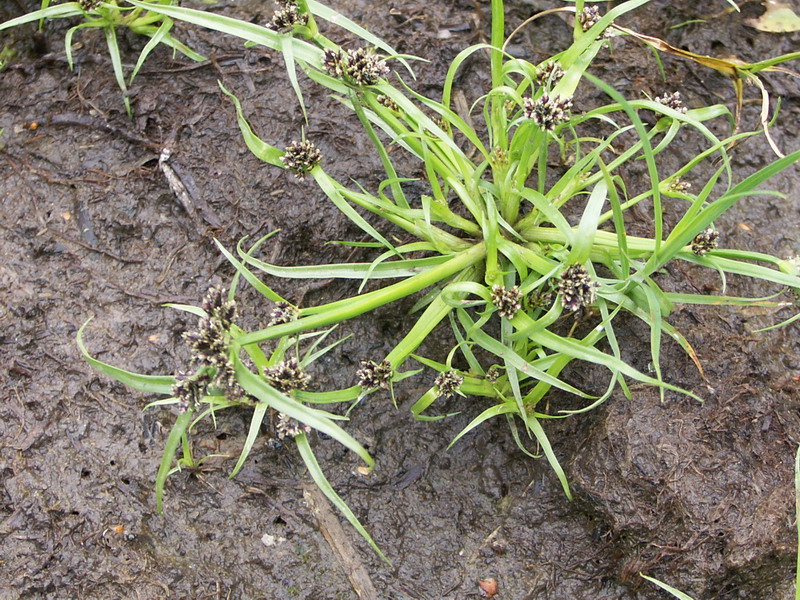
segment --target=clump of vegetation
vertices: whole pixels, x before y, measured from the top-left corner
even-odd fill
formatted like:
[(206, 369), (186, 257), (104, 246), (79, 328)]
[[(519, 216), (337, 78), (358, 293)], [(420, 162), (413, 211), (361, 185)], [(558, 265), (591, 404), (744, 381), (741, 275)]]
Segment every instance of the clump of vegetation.
[[(319, 402), (355, 403), (419, 371), (402, 371), (411, 358), (434, 371), (429, 390), (412, 406), (417, 419), (435, 420), (424, 413), (440, 399), (469, 394), (482, 399), (485, 408), (453, 441), (491, 418), (504, 418), (522, 451), (535, 441), (570, 496), (569, 484), (547, 438), (543, 422), (594, 409), (618, 389), (630, 397), (629, 380), (700, 398), (662, 377), (660, 350), (664, 336), (676, 341), (701, 369), (689, 341), (666, 320), (677, 304), (790, 306), (795, 298), (749, 298), (664, 291), (657, 275), (670, 261), (686, 261), (720, 274), (752, 277), (790, 289), (800, 289), (796, 262), (764, 254), (725, 248), (713, 223), (741, 198), (761, 193), (759, 185), (800, 159), (798, 150), (738, 182), (731, 169), (729, 148), (755, 131), (717, 137), (706, 123), (716, 119), (739, 120), (723, 105), (687, 108), (673, 92), (654, 100), (628, 98), (589, 72), (593, 59), (616, 35), (633, 35), (613, 22), (648, 0), (628, 0), (604, 14), (584, 10), (583, 1), (566, 10), (577, 13), (572, 46), (538, 64), (508, 55), (503, 1), (492, 0), (491, 43), (471, 46), (456, 56), (443, 81), (441, 98), (417, 94), (390, 66), (407, 65), (405, 58), (355, 24), (314, 0), (285, 1), (266, 27), (170, 4), (129, 0), (136, 9), (227, 33), (281, 51), (304, 111), (296, 70), (323, 86), (357, 115), (385, 170), (386, 179), (373, 191), (336, 181), (325, 169), (328, 161), (308, 139), (281, 149), (257, 137), (231, 92), (244, 142), (263, 162), (312, 179), (329, 199), (373, 240), (379, 253), (372, 262), (279, 268), (256, 257), (267, 237), (233, 251), (219, 247), (237, 272), (225, 300), (217, 289), (200, 308), (180, 306), (203, 319), (197, 331), (189, 335), (194, 357), (190, 370), (177, 376), (156, 377), (131, 374), (86, 356), (97, 369), (135, 388), (170, 396), (154, 405), (175, 404), (182, 409), (167, 442), (157, 484), (159, 502), (178, 447), (182, 445), (184, 465), (192, 462), (186, 435), (193, 423), (227, 407), (245, 406), (254, 410), (250, 431), (234, 474), (246, 458), (269, 407), (298, 422), (287, 427), (316, 482), (375, 548), (370, 537), (325, 480), (311, 452), (305, 426), (329, 434), (373, 465), (365, 449), (334, 422), (337, 416), (307, 406)], [(392, 351), (362, 364), (355, 385), (347, 389), (312, 393), (304, 391), (303, 367), (326, 350), (315, 347), (331, 326), (419, 293), (414, 323)], [(392, 278), (396, 282), (331, 304), (294, 307), (258, 278), (258, 272), (280, 277), (337, 277), (365, 282)], [(488, 53), (492, 85), (474, 106), (471, 117), (483, 117), (485, 136), (451, 106), (455, 76), (467, 57)], [(254, 287), (269, 302), (275, 316), (264, 330), (244, 332), (228, 316), (240, 278)], [(624, 359), (618, 316), (631, 315), (649, 326), (652, 373), (644, 373)], [(659, 159), (691, 132), (707, 140), (707, 149), (673, 172), (664, 172)], [(599, 365), (608, 372), (602, 393), (581, 389), (561, 376), (573, 360)], [(413, 197), (389, 154), (392, 145), (408, 153), (424, 171), (427, 194)], [(424, 357), (414, 353), (434, 329), (444, 322), (453, 332), (453, 348), (446, 356)], [(331, 21), (363, 39), (366, 47), (346, 51), (317, 30), (317, 18)], [(585, 400), (580, 410), (560, 411), (543, 402), (553, 388)], [(579, 85), (595, 86), (607, 96), (607, 105), (582, 108), (574, 98)], [(649, 210), (652, 236), (630, 236), (631, 208)], [(358, 210), (372, 212), (412, 240), (401, 244), (368, 222)], [(624, 172), (633, 161), (643, 161), (648, 172), (643, 185), (628, 185)], [(694, 193), (685, 183), (705, 163), (715, 167)], [(669, 199), (674, 225), (667, 225), (665, 199)], [(564, 165), (553, 169), (552, 157), (562, 157)], [(302, 356), (297, 347), (314, 339)], [(656, 116), (646, 123), (641, 112)]]
[[(361, 444), (335, 423), (343, 417), (306, 405), (337, 402), (338, 398), (329, 394), (305, 392), (312, 378), (306, 373), (307, 366), (345, 340), (322, 345), (332, 330), (283, 337), (268, 355), (252, 344), (243, 356), (237, 340), (245, 333), (236, 325), (237, 309), (234, 298), (238, 282), (236, 278), (227, 292), (220, 286), (211, 287), (199, 307), (172, 304), (172, 308), (188, 312), (200, 318), (196, 328), (183, 334), (190, 351), (190, 359), (185, 369), (172, 376), (146, 376), (118, 369), (93, 358), (85, 348), (82, 338), (86, 325), (79, 330), (78, 341), (81, 352), (95, 368), (134, 388), (147, 392), (168, 395), (167, 399), (155, 401), (146, 407), (176, 406), (179, 414), (168, 437), (156, 480), (157, 511), (162, 512), (164, 487), (168, 477), (178, 471), (199, 469), (212, 455), (194, 458), (189, 431), (201, 421), (227, 409), (244, 408), (253, 410), (249, 431), (239, 458), (230, 476), (234, 477), (242, 467), (264, 425), (271, 422), (273, 435), (277, 441), (294, 443), (316, 484), (364, 537), (381, 557), (388, 561), (349, 508), (333, 489), (321, 469), (310, 447), (308, 435), (313, 428), (328, 435), (353, 451), (371, 468), (375, 462)], [(180, 448), (181, 454), (173, 468), (173, 459)]]
[[(163, 44), (195, 61), (202, 61), (206, 59), (170, 34), (175, 22), (169, 17), (147, 10), (147, 7), (133, 7), (123, 0), (82, 0), (58, 4), (51, 6), (51, 0), (42, 0), (41, 9), (0, 24), (0, 31), (21, 25), (38, 21), (41, 27), (46, 19), (80, 18), (82, 22), (70, 28), (65, 37), (65, 50), (70, 69), (73, 68), (72, 46), (74, 34), (80, 30), (89, 29), (100, 29), (106, 41), (116, 80), (123, 94), (123, 99), (126, 110), (130, 115), (131, 109), (128, 90), (145, 61), (156, 46)], [(126, 28), (135, 34), (150, 37), (149, 41), (142, 50), (135, 66), (129, 78), (125, 75), (116, 31), (121, 28)], [(179, 0), (154, 0), (153, 5), (164, 6), (176, 5)]]

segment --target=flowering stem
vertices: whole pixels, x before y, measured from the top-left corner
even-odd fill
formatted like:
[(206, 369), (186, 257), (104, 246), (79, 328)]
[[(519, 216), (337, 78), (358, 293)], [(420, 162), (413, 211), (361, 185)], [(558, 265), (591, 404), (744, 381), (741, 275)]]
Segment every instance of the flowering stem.
[[(504, 10), (503, 0), (492, 0), (491, 66), (492, 86), (495, 90), (503, 85), (503, 53), (501, 49), (505, 42)], [(507, 129), (505, 125), (505, 111), (503, 98), (499, 95), (494, 95), (491, 102), (492, 122), (492, 138), (494, 145), (504, 150), (508, 149)]]

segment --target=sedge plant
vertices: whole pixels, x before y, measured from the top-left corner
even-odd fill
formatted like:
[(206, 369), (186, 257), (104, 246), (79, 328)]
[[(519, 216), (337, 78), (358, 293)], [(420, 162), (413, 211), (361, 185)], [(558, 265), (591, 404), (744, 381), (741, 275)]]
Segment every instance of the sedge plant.
[[(238, 313), (235, 298), (238, 280), (235, 276), (228, 291), (217, 285), (210, 289), (199, 306), (168, 304), (172, 308), (187, 312), (199, 318), (198, 327), (185, 333), (184, 338), (190, 347), (191, 357), (186, 369), (171, 376), (148, 376), (120, 369), (91, 357), (83, 342), (83, 332), (89, 321), (78, 332), (78, 346), (87, 361), (99, 371), (139, 391), (168, 395), (166, 399), (154, 401), (144, 408), (177, 407), (178, 416), (168, 435), (156, 479), (155, 489), (157, 510), (162, 513), (165, 485), (169, 476), (185, 469), (191, 471), (200, 469), (204, 462), (219, 455), (196, 457), (192, 449), (191, 430), (205, 419), (214, 419), (221, 411), (236, 409), (252, 411), (248, 433), (239, 457), (229, 477), (234, 477), (243, 466), (263, 428), (270, 423), (274, 440), (280, 444), (293, 443), (315, 484), (384, 560), (389, 561), (357, 518), (327, 480), (312, 450), (309, 439), (312, 428), (329, 436), (358, 455), (370, 470), (375, 462), (362, 445), (336, 423), (346, 418), (315, 407), (340, 401), (335, 395), (306, 391), (311, 378), (306, 372), (310, 364), (345, 340), (323, 344), (334, 329), (282, 337), (267, 353), (255, 345), (250, 345), (243, 354), (237, 340), (246, 333), (236, 324)], [(283, 302), (270, 313), (270, 323), (290, 322), (297, 316), (294, 307)]]
[[(65, 50), (69, 68), (73, 70), (73, 59), (72, 46), (75, 33), (87, 29), (100, 29), (106, 42), (116, 81), (123, 95), (123, 100), (127, 113), (132, 114), (128, 90), (145, 61), (156, 46), (163, 44), (195, 61), (202, 61), (206, 59), (170, 34), (175, 22), (168, 17), (149, 11), (144, 8), (130, 6), (122, 0), (82, 0), (52, 5), (50, 0), (42, 0), (41, 9), (0, 24), (0, 31), (28, 23), (38, 22), (41, 28), (45, 20), (56, 19), (81, 19), (80, 23), (69, 28), (65, 36)], [(119, 28), (128, 28), (132, 33), (150, 38), (140, 53), (136, 63), (129, 77), (126, 77), (118, 41), (118, 32)], [(153, 4), (162, 5), (177, 5), (177, 0), (158, 0)]]
[[(315, 0), (284, 0), (267, 27), (174, 5), (128, 0), (135, 7), (238, 37), (282, 53), (290, 82), (301, 100), (298, 73), (323, 86), (356, 115), (386, 173), (376, 188), (338, 181), (326, 171), (327, 158), (304, 136), (282, 149), (257, 136), (237, 98), (228, 90), (244, 141), (257, 158), (315, 185), (348, 218), (372, 238), (377, 256), (369, 262), (299, 266), (276, 266), (257, 258), (266, 238), (231, 249), (218, 245), (240, 277), (255, 288), (274, 309), (291, 306), (293, 318), (256, 331), (227, 330), (232, 381), (245, 390), (254, 406), (269, 405), (311, 427), (324, 431), (302, 404), (314, 401), (299, 390), (287, 397), (240, 356), (262, 366), (263, 344), (281, 344), (414, 296), (413, 324), (388, 354), (363, 362), (350, 388), (325, 392), (319, 399), (356, 404), (376, 390), (392, 391), (394, 383), (419, 371), (403, 370), (410, 358), (435, 371), (428, 390), (411, 406), (415, 418), (433, 420), (426, 412), (440, 399), (465, 394), (481, 399), (484, 408), (454, 441), (489, 419), (505, 418), (518, 445), (526, 453), (534, 442), (552, 466), (568, 497), (570, 485), (546, 435), (544, 422), (595, 408), (618, 389), (630, 396), (629, 380), (701, 398), (664, 378), (660, 355), (663, 338), (673, 339), (702, 370), (688, 339), (668, 322), (669, 314), (680, 304), (784, 307), (794, 304), (791, 297), (752, 298), (666, 291), (660, 283), (660, 273), (672, 260), (698, 265), (725, 278), (731, 275), (751, 277), (790, 290), (800, 289), (797, 261), (754, 252), (722, 248), (714, 223), (741, 198), (764, 193), (758, 186), (800, 159), (796, 150), (738, 182), (732, 170), (729, 147), (756, 132), (736, 133), (732, 111), (720, 105), (686, 109), (677, 93), (650, 99), (628, 98), (590, 72), (591, 63), (615, 35), (628, 35), (613, 22), (649, 0), (627, 0), (602, 15), (579, 0), (575, 6), (574, 42), (563, 51), (537, 64), (508, 54), (503, 0), (491, 0), (491, 42), (473, 45), (457, 55), (443, 79), (441, 97), (425, 97), (404, 80), (409, 60), (351, 21)], [(343, 277), (362, 284), (351, 298), (315, 306), (292, 306), (261, 280), (261, 274), (296, 279)], [(474, 54), (487, 55), (492, 84), (465, 115), (453, 108), (455, 80), (461, 66)], [(648, 324), (652, 371), (637, 369), (624, 355), (618, 317), (625, 314)], [(574, 360), (600, 366), (609, 374), (600, 392), (580, 388), (561, 375)], [(676, 170), (666, 173), (660, 161), (690, 134), (702, 137), (707, 147)], [(427, 337), (442, 324), (452, 329), (453, 349), (445, 356), (424, 357), (416, 353)], [(416, 195), (392, 158), (392, 149), (401, 149), (424, 175), (425, 194)], [(362, 46), (344, 49), (317, 28), (319, 18), (344, 28), (363, 42)], [(595, 87), (607, 97), (605, 105), (583, 109), (574, 98), (580, 85)], [(546, 400), (553, 389), (583, 399), (580, 409), (552, 410)], [(649, 211), (652, 235), (629, 235), (633, 207)], [(192, 417), (181, 416), (164, 456), (169, 461)], [(625, 172), (636, 161), (646, 166), (645, 182), (629, 186)], [(95, 367), (131, 385), (130, 374), (92, 360)], [(731, 135), (719, 138), (708, 124), (721, 118), (731, 125)], [(166, 378), (155, 391), (175, 395), (175, 378)], [(341, 435), (336, 439), (366, 458), (355, 441)], [(362, 213), (374, 213), (385, 226), (371, 224)], [(694, 192), (685, 180), (703, 177)], [(407, 241), (393, 242), (399, 229)], [(404, 66), (393, 74), (390, 65)]]

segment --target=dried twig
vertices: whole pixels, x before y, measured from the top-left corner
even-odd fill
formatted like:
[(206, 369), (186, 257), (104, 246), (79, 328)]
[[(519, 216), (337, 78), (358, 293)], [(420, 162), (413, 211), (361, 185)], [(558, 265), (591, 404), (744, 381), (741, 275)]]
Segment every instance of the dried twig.
[(369, 575), (350, 540), (332, 510), (328, 501), (319, 489), (313, 484), (305, 485), (303, 493), (304, 498), (315, 517), (320, 531), (330, 546), (338, 560), (360, 600), (378, 600), (378, 595)]

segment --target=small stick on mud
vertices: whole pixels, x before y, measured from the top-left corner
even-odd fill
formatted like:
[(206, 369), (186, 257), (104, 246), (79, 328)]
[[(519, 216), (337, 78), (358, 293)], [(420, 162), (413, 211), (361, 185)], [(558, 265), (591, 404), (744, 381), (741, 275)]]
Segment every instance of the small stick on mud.
[(77, 245), (87, 250), (101, 254), (120, 262), (132, 264), (140, 264), (146, 261), (145, 260), (124, 257), (107, 250), (96, 247), (66, 235), (55, 229), (50, 227), (46, 227), (46, 232), (57, 238), (58, 238), (65, 242)]
[(159, 157), (158, 164), (164, 175), (171, 189), (189, 216), (195, 221), (197, 221), (197, 214), (194, 205), (184, 184), (173, 168), (168, 163), (172, 153), (171, 149), (167, 148), (163, 148)]
[(113, 125), (102, 120), (84, 115), (80, 115), (71, 113), (64, 113), (51, 116), (46, 123), (49, 125), (80, 126), (92, 129), (97, 129), (122, 138), (128, 141), (153, 150), (160, 150), (158, 144), (149, 140), (126, 129)]
[(313, 485), (305, 485), (303, 489), (304, 498), (315, 517), (320, 531), (332, 549), (360, 600), (378, 600), (378, 594), (365, 567), (359, 558), (357, 552), (337, 518), (334, 514), (328, 501), (319, 489)]
[[(307, 519), (288, 508), (278, 501), (273, 499), (268, 493), (258, 487), (251, 485), (247, 485), (246, 489), (246, 493), (252, 495), (259, 495), (276, 510), (280, 513), (283, 520), (297, 528), (308, 528), (310, 531), (314, 529), (313, 524)], [(299, 485), (295, 486), (296, 480), (278, 479), (271, 478), (263, 483), (269, 483), (269, 487), (278, 488), (300, 487)], [(242, 472), (247, 472), (244, 468)]]
[(168, 162), (173, 153), (170, 147), (166, 146), (161, 150), (158, 162), (159, 168), (163, 173), (172, 191), (192, 220), (199, 224), (198, 209), (203, 219), (212, 227), (221, 228), (222, 224), (209, 205), (193, 192), (193, 180), (187, 175), (182, 176), (180, 172)]

